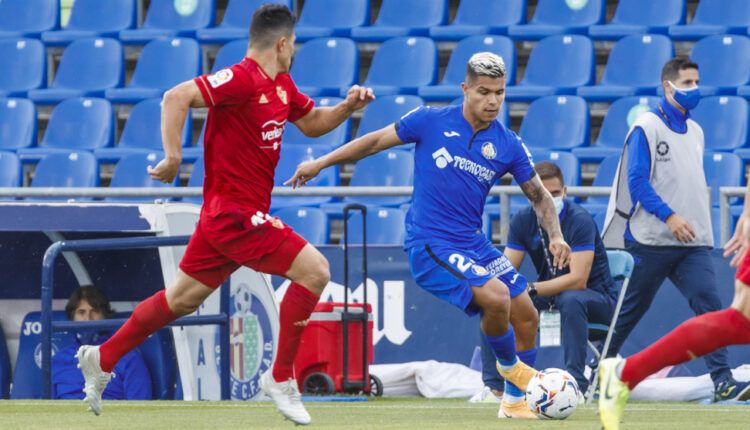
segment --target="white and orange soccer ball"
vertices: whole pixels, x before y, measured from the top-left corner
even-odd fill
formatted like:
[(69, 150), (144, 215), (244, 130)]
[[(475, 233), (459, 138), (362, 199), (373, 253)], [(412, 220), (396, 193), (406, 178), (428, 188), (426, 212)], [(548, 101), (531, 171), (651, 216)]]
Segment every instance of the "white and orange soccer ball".
[(561, 369), (549, 368), (538, 373), (529, 383), (526, 390), (526, 399), (530, 410), (541, 419), (560, 420), (564, 419), (571, 415), (577, 407), (580, 391), (575, 379), (567, 372)]

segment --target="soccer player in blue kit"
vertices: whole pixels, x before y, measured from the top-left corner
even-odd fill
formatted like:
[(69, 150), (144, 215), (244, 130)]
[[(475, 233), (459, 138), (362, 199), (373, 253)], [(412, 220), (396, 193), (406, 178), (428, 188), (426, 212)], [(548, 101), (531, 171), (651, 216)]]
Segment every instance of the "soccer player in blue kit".
[(523, 361), (534, 363), (535, 350), (524, 357), (521, 350), (516, 355), (516, 339), (510, 320), (510, 308), (530, 309), (537, 318), (527, 291), (527, 281), (482, 233), (482, 213), (490, 188), (507, 172), (511, 173), (533, 205), (541, 225), (550, 237), (549, 249), (554, 265), (561, 269), (569, 263), (570, 248), (563, 239), (553, 201), (535, 171), (527, 150), (519, 137), (496, 120), (505, 95), (506, 72), (503, 60), (495, 54), (483, 52), (472, 56), (468, 62), (466, 79), (463, 84), (464, 104), (440, 108), (420, 107), (408, 113), (395, 123), (361, 137), (317, 159), (301, 163), (294, 174), (286, 183), (296, 187), (303, 185), (326, 167), (355, 161), (400, 144), (415, 142), (415, 176), (412, 204), (406, 218), (406, 237), (404, 246), (408, 253), (411, 271), (418, 285), (439, 298), (457, 306), (470, 316), (480, 314), (482, 331), (497, 358), (497, 369), (507, 382), (500, 416), (516, 418), (536, 418), (526, 406), (523, 393), (529, 381), (537, 372)]

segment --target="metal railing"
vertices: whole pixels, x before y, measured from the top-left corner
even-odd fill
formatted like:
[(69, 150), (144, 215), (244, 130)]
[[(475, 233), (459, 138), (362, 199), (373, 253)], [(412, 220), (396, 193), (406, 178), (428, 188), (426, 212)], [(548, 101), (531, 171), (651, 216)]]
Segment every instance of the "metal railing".
[(730, 199), (734, 197), (741, 197), (745, 195), (746, 189), (745, 187), (721, 187), (719, 190), (720, 224), (720, 244), (715, 244), (716, 247), (723, 246), (729, 239), (731, 235), (731, 214)]

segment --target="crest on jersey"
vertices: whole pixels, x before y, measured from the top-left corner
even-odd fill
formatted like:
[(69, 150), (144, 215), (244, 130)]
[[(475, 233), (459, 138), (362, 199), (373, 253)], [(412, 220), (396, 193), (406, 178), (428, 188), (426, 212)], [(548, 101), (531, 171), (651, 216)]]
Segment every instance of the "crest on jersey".
[(497, 153), (495, 146), (490, 142), (485, 142), (482, 147), (482, 155), (487, 159), (493, 159), (496, 157)]
[(228, 82), (233, 78), (233, 74), (232, 70), (227, 68), (228, 69), (223, 69), (207, 77), (208, 81), (213, 88), (216, 88)]
[(276, 88), (277, 94), (279, 98), (285, 105), (288, 104), (287, 92), (282, 88), (282, 87), (278, 86)]
[(483, 267), (479, 265), (475, 264), (473, 265), (472, 266), (472, 271), (475, 275), (480, 276), (486, 276), (489, 272)]

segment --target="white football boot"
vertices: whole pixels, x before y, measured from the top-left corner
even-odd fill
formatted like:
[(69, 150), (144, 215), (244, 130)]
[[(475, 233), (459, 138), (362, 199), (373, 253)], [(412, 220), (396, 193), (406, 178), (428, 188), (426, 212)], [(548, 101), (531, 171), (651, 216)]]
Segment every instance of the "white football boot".
[(88, 410), (92, 412), (97, 416), (101, 414), (102, 404), (102, 394), (111, 378), (113, 377), (113, 373), (103, 372), (100, 366), (100, 359), (99, 346), (87, 345), (83, 345), (79, 349), (76, 355), (78, 362), (78, 366), (81, 370), (85, 379), (84, 390), (85, 396), (84, 400), (89, 406)]
[(306, 410), (301, 400), (301, 397), (296, 380), (292, 379), (282, 382), (276, 382), (272, 376), (272, 372), (270, 369), (261, 376), (260, 384), (262, 391), (272, 399), (283, 416), (299, 425), (305, 425), (310, 424), (311, 418), (309, 414)]

